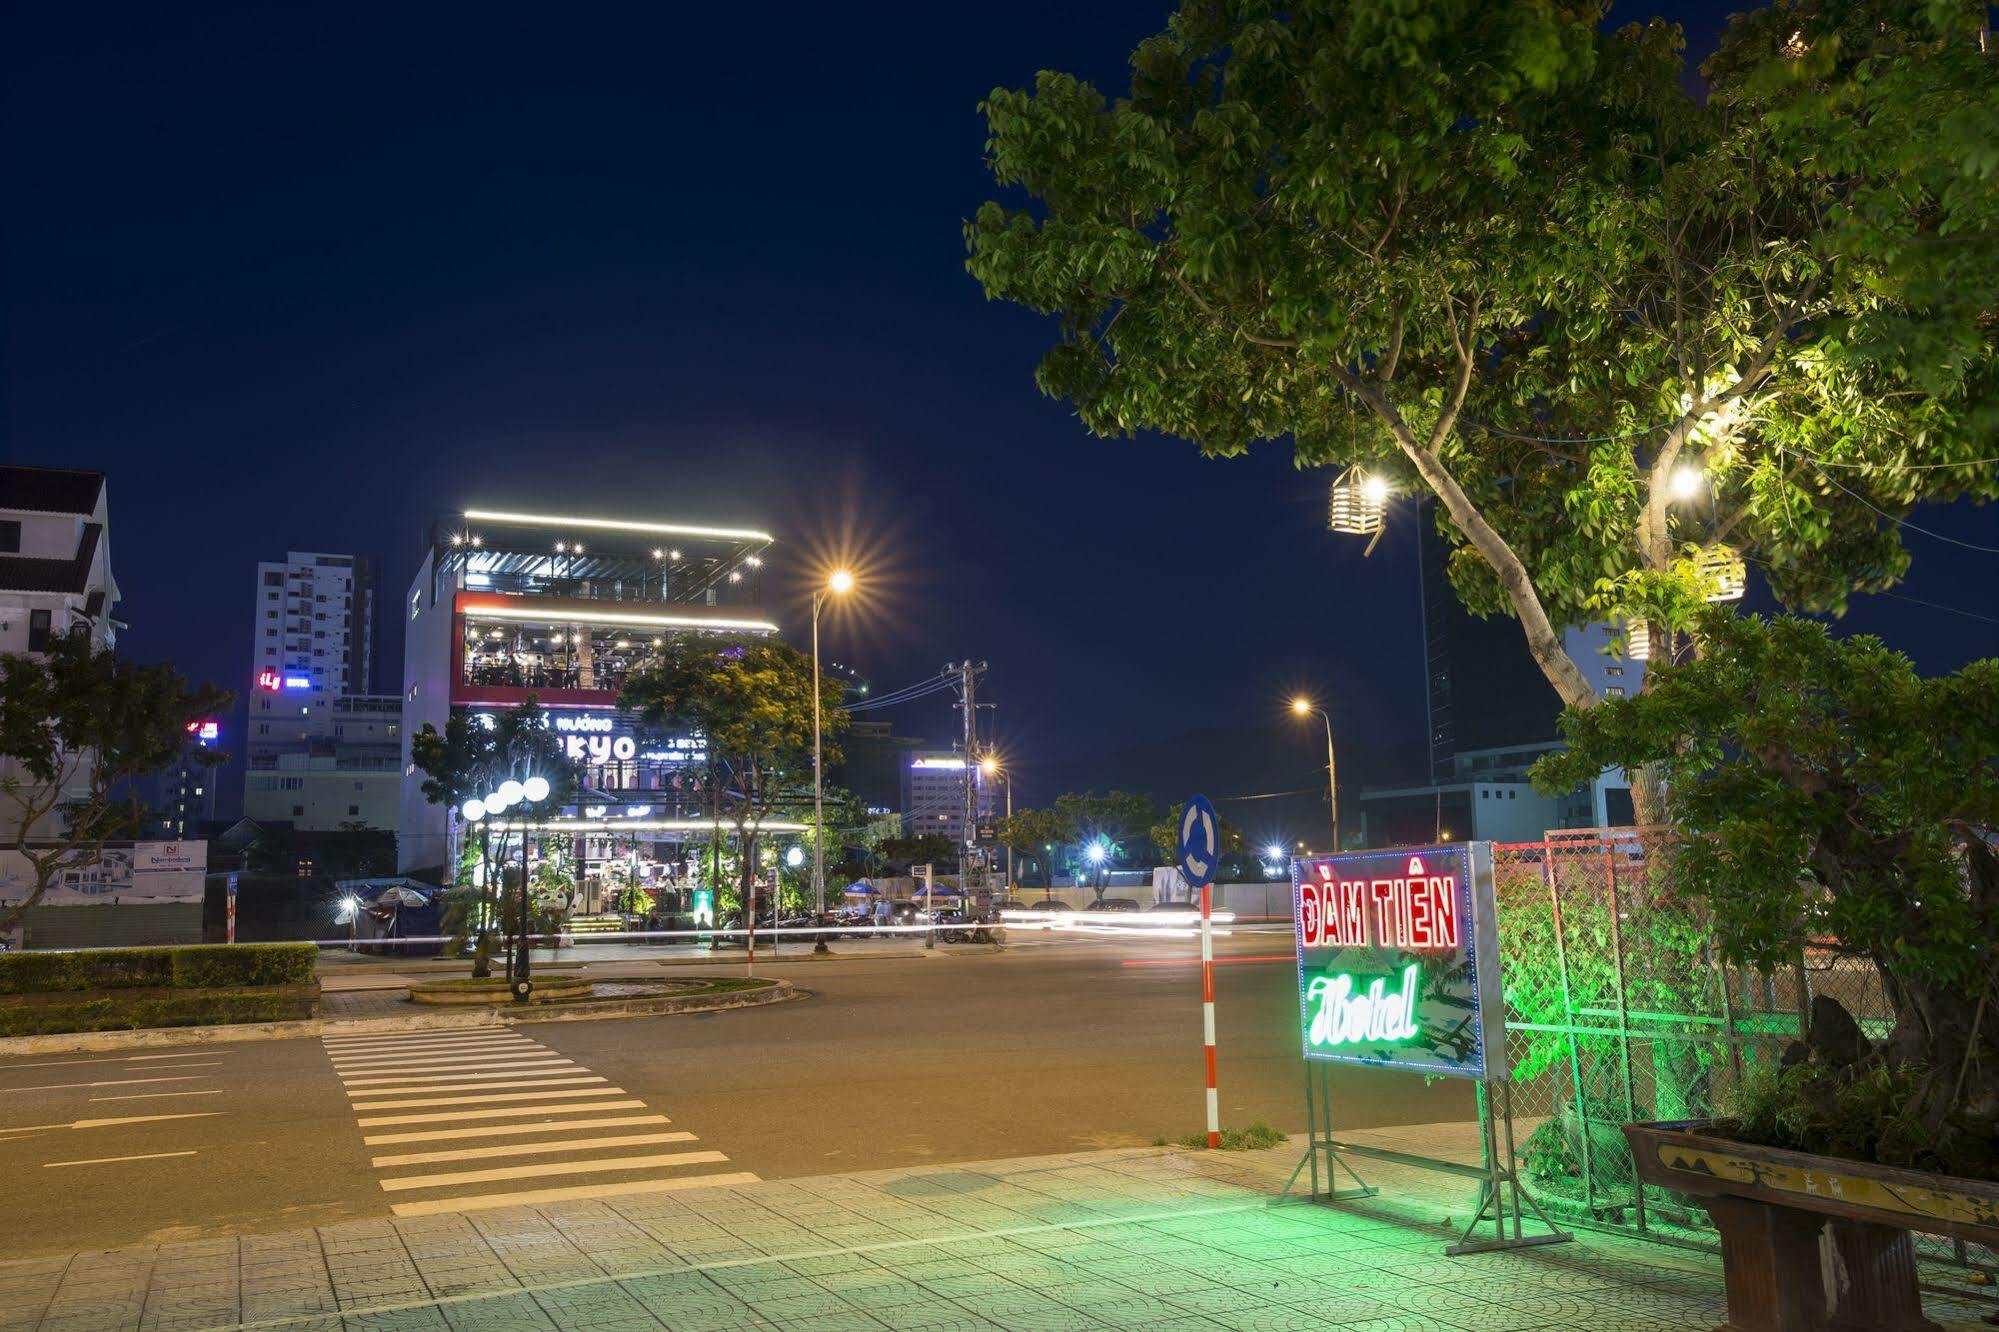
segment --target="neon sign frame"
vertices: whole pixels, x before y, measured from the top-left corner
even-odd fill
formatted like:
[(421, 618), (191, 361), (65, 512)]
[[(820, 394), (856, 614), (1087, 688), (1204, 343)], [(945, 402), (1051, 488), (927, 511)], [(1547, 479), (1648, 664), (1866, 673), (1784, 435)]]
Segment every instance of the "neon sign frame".
[(1298, 963), (1300, 1043), (1304, 1059), (1481, 1080), (1505, 1077), (1506, 1064), (1490, 844), (1479, 842), (1358, 852), (1292, 861), (1294, 929)]

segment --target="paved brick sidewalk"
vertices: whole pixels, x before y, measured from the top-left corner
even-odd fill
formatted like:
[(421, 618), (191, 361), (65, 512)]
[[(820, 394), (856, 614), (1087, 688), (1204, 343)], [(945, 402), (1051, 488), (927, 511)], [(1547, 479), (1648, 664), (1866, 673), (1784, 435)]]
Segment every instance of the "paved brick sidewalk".
[[(1276, 1199), (1294, 1153), (1208, 1154), (1149, 1148), (802, 1179), (397, 1221), (361, 1222), (262, 1236), (0, 1264), (0, 1328), (58, 1332), (246, 1326), (294, 1329), (635, 1329), (728, 1332), (744, 1329), (1016, 1329), (1035, 1332), (1104, 1328), (1257, 1332), (1296, 1329), (1647, 1332), (1712, 1327), (1723, 1318), (1718, 1261), (1705, 1255), (1589, 1233), (1570, 1245), (1447, 1260), (1439, 1177), (1385, 1167), (1369, 1173), (1385, 1196), (1332, 1208)], [(1972, 1328), (1987, 1306), (1931, 1295), (1928, 1313), (1950, 1328)]]

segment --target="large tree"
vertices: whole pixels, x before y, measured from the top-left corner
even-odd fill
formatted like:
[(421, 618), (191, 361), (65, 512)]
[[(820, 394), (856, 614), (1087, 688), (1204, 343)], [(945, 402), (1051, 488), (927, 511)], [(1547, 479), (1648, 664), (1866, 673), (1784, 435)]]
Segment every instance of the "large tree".
[[(780, 641), (760, 638), (702, 636), (671, 640), (647, 663), (628, 675), (621, 689), (620, 706), (638, 710), (649, 725), (691, 729), (707, 739), (708, 789), (717, 826), (725, 819), (735, 828), (739, 900), (752, 912), (758, 833), (774, 809), (809, 810), (813, 735), (813, 675), (811, 658)], [(842, 681), (823, 678), (819, 685), (823, 760), (838, 762), (837, 736), (846, 726)]]
[[(95, 648), (86, 638), (65, 636), (40, 655), (0, 655), (0, 834), (29, 867), (33, 882), (23, 900), (0, 912), (0, 934), (14, 929), (63, 872), (101, 863), (106, 842), (136, 835), (142, 819), (137, 783), (176, 762), (187, 748), (189, 724), (216, 715), (228, 706), (232, 696), (211, 686), (191, 687), (170, 665), (137, 665)], [(203, 764), (220, 763), (222, 756), (203, 750), (198, 757)]]
[[(1752, 559), (1788, 604), (1837, 611), (1852, 590), (1886, 588), (1904, 571), (1900, 521), (1920, 501), (1999, 493), (1994, 309), (1999, 309), (1998, 91), (1970, 3), (1784, 3), (1731, 22), (1699, 98), (1684, 90), (1678, 29), (1662, 22), (1598, 34), (1599, 5), (1538, 0), (1443, 0), (1403, 5), (1313, 0), (1275, 10), (1257, 0), (1190, 3), (1133, 54), (1130, 93), (1114, 102), (1076, 77), (1043, 71), (1032, 91), (995, 90), (984, 104), (995, 179), (1028, 195), (1026, 208), (988, 202), (966, 228), (970, 269), (987, 291), (1060, 320), (1037, 379), (1102, 436), (1159, 430), (1221, 457), (1288, 440), (1300, 465), (1351, 468), (1396, 492), (1433, 495), (1455, 587), (1473, 609), (1516, 616), (1536, 661), (1567, 706), (1599, 701), (1561, 631), (1594, 618), (1642, 623), (1667, 657), (1714, 584), (1712, 559)], [(1640, 818), (1659, 816), (1656, 790), (1641, 782)]]

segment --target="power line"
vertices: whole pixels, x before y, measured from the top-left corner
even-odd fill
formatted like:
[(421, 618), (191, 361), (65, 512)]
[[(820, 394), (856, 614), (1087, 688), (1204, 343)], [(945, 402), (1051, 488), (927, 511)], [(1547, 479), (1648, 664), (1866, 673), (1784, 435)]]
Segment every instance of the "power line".
[(1984, 553), (1999, 554), (1999, 547), (1984, 546), (1960, 540), (1916, 525), (1903, 518), (1899, 518), (1878, 507), (1861, 495), (1821, 472), (1820, 478), (1838, 489), (1899, 528), (1904, 528), (1946, 543)]

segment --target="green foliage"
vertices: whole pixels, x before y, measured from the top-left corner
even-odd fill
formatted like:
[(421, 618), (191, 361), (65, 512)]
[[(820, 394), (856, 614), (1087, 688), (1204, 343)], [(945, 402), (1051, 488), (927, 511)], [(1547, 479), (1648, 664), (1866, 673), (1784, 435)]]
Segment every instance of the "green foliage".
[[(187, 750), (189, 723), (218, 714), (230, 706), (232, 695), (208, 685), (193, 689), (171, 665), (137, 665), (96, 649), (84, 637), (66, 636), (53, 641), (45, 655), (0, 655), (0, 762), (10, 770), (0, 781), (0, 840), (27, 860), (35, 882), (16, 906), (0, 910), (0, 933), (14, 928), (64, 870), (98, 865), (106, 841), (136, 835), (141, 823), (135, 783), (176, 763)], [(195, 758), (211, 768), (225, 757), (202, 748)]]
[(1674, 858), (1673, 886), (1709, 909), (1718, 943), (1728, 958), (1770, 970), (1789, 964), (1807, 939), (1828, 940), (1974, 1000), (1988, 979), (1995, 921), (1966, 876), (1976, 830), (1999, 824), (1999, 660), (1975, 661), (1948, 678), (1922, 678), (1909, 660), (1866, 635), (1837, 640), (1811, 620), (1714, 617), (1702, 626), (1700, 659), (1658, 669), (1643, 695), (1565, 714), (1561, 725), (1571, 748), (1537, 763), (1533, 778), (1543, 792), (1564, 789), (1610, 766), (1658, 763), (1671, 786), (1674, 817), (1690, 836)]
[(1999, 1144), (1991, 1135), (1951, 1118), (1935, 1125), (1920, 1112), (1929, 1070), (1913, 1062), (1894, 1067), (1877, 1061), (1839, 1069), (1813, 1060), (1783, 1068), (1768, 1062), (1752, 1071), (1732, 1101), (1728, 1130), (1744, 1142), (1971, 1178), (1999, 1179)]
[(469, 712), (453, 711), (442, 734), (427, 722), (411, 741), (411, 762), (427, 776), (420, 787), (428, 802), (455, 809), (465, 801), (485, 795), (507, 779), (539, 775), (550, 783), (550, 793), (542, 807), (554, 810), (571, 801), (577, 782), (576, 765), (533, 694), (524, 703), (496, 714), (489, 726)]
[[(1265, 1150), (1282, 1145), (1289, 1139), (1260, 1119), (1243, 1129), (1223, 1128), (1219, 1134), (1220, 1151)], [(1192, 1149), (1207, 1149), (1207, 1135), (1203, 1132), (1185, 1135), (1178, 1140), (1178, 1145)], [(1164, 1145), (1164, 1139), (1159, 1139), (1154, 1145)]]
[[(1999, 154), (1999, 86), (1974, 37), (1974, 7), (1871, 0), (1811, 7), (1785, 0), (1730, 23), (1699, 100), (1683, 78), (1680, 30), (1663, 20), (1598, 34), (1599, 9), (1525, 0), (1444, 0), (1392, 5), (1310, 0), (1275, 11), (1256, 0), (1188, 4), (1132, 54), (1129, 94), (1114, 100), (1072, 75), (1043, 71), (1032, 90), (995, 89), (985, 102), (990, 170), (1026, 207), (987, 202), (965, 228), (969, 269), (988, 293), (1054, 317), (1059, 330), (1037, 378), (1097, 435), (1171, 434), (1218, 458), (1288, 441), (1300, 466), (1364, 466), (1401, 489), (1433, 493), (1457, 591), (1475, 610), (1517, 615), (1543, 671), (1571, 706), (1596, 701), (1558, 631), (1582, 620), (1644, 617), (1677, 632), (1702, 602), (1692, 555), (1719, 542), (1747, 551), (1786, 603), (1837, 611), (1851, 590), (1890, 586), (1907, 566), (1896, 519), (1926, 500), (1999, 495), (1999, 469), (1971, 464), (1999, 453)], [(1701, 474), (1703, 495), (1676, 500), (1673, 476), (1684, 464)]]
[(1070, 831), (1071, 863), (1080, 863), (1081, 848), (1097, 842), (1105, 844), (1111, 854), (1104, 864), (1132, 863), (1149, 856), (1152, 828), (1160, 812), (1150, 797), (1132, 792), (1112, 790), (1099, 794), (1092, 792), (1066, 793), (1057, 797), (1053, 812)]
[(232, 988), (305, 985), (313, 981), (318, 948), (309, 943), (273, 943), (267, 944), (200, 945), (54, 952), (17, 952), (0, 954), (0, 994), (109, 990), (131, 988)]
[(944, 866), (954, 862), (958, 849), (957, 844), (941, 834), (926, 833), (892, 837), (880, 842), (877, 847), (878, 854), (889, 867), (899, 873), (908, 872), (913, 865), (930, 864), (940, 872)]

